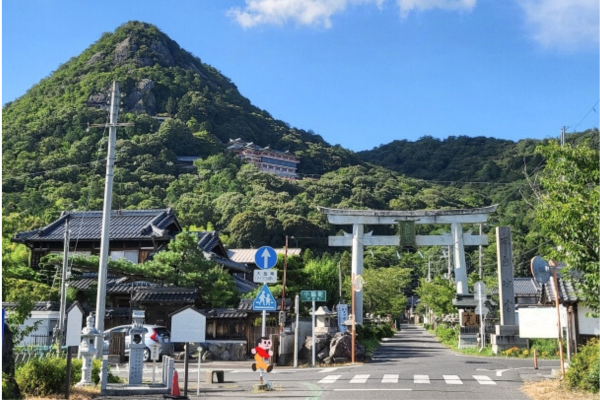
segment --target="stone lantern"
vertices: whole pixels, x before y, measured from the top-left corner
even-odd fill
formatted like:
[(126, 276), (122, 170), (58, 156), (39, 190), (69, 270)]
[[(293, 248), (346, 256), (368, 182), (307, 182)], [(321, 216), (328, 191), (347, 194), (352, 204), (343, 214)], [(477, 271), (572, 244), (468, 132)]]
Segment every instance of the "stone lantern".
[(80, 382), (75, 386), (94, 386), (92, 379), (92, 361), (96, 353), (95, 344), (95, 338), (101, 334), (94, 328), (94, 317), (91, 315), (86, 318), (86, 327), (83, 328), (81, 336), (81, 342), (79, 348), (80, 353), (83, 358), (82, 371), (82, 377)]
[(315, 311), (316, 323), (315, 333), (329, 333), (335, 329), (331, 329), (331, 318), (335, 313), (329, 310), (327, 306), (321, 306)]

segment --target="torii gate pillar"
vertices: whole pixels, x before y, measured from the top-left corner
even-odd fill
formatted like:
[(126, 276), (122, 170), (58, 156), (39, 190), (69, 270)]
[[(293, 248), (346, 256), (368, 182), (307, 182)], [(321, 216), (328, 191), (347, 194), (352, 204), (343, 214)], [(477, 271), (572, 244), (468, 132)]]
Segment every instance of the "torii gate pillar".
[[(352, 225), (352, 234), (344, 232), (344, 236), (329, 236), (329, 246), (352, 246), (352, 275), (362, 275), (363, 271), (364, 245), (385, 245), (400, 246), (399, 236), (372, 236), (372, 232), (364, 233), (364, 225), (394, 225), (401, 221), (413, 221), (417, 224), (451, 224), (451, 234), (424, 236), (416, 235), (416, 245), (426, 245), (453, 246), (456, 289), (457, 294), (468, 294), (468, 281), (464, 249), (464, 245), (488, 245), (487, 236), (466, 234), (462, 230), (462, 223), (481, 223), (487, 221), (487, 215), (497, 209), (497, 205), (488, 207), (465, 210), (426, 210), (404, 211), (364, 210), (346, 210), (318, 207), (319, 211), (327, 215), (330, 223), (337, 225)], [(363, 324), (363, 291), (355, 293), (355, 321), (359, 324)]]

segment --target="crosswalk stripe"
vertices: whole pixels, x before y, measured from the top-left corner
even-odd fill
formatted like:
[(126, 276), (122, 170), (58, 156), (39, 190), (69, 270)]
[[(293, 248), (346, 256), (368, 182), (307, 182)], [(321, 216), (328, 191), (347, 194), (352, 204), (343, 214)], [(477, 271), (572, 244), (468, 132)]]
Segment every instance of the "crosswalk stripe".
[(446, 383), (449, 384), (463, 384), (463, 383), (460, 378), (456, 375), (443, 375), (443, 377)]
[(333, 383), (343, 375), (329, 375), (319, 381), (318, 383), (323, 384), (328, 384)]
[(365, 383), (368, 379), (370, 375), (368, 374), (357, 374), (348, 382), (351, 383)]
[(430, 384), (430, 379), (428, 375), (414, 375), (414, 383), (417, 384)]
[(382, 379), (381, 383), (397, 383), (399, 378), (399, 375), (395, 374), (385, 374)]
[(474, 377), (480, 384), (485, 385), (495, 385), (498, 384), (489, 377), (490, 376), (482, 375), (473, 375), (473, 379)]

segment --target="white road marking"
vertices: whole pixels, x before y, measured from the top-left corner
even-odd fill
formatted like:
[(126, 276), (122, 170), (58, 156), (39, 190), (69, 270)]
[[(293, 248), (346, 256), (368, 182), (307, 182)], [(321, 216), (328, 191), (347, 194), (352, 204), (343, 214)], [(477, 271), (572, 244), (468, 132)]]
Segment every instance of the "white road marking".
[(335, 367), (331, 368), (326, 368), (319, 371), (317, 372), (321, 373), (332, 372), (338, 369), (338, 367)]
[(353, 388), (355, 389), (333, 389), (333, 391), (412, 391), (412, 389), (406, 388), (397, 388), (379, 389), (375, 388), (365, 389)]
[(357, 374), (348, 382), (351, 383), (365, 383), (368, 379), (370, 375), (368, 374)]
[(473, 379), (474, 377), (480, 384), (485, 385), (495, 385), (498, 384), (489, 377), (490, 376), (482, 375), (473, 375)]
[(446, 383), (449, 384), (463, 384), (463, 383), (460, 378), (456, 375), (443, 375), (443, 377)]
[(414, 383), (417, 384), (430, 384), (430, 379), (428, 375), (414, 375)]
[(397, 374), (385, 374), (382, 379), (381, 383), (398, 383), (399, 375)]
[(328, 384), (333, 383), (343, 375), (329, 375), (319, 381), (318, 383), (323, 384)]

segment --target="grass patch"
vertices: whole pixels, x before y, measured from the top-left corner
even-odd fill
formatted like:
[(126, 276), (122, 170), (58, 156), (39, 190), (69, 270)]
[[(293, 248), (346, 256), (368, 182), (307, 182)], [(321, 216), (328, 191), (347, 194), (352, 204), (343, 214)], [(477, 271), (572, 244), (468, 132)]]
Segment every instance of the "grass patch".
[(368, 338), (370, 339), (363, 339), (359, 342), (365, 346), (366, 355), (370, 357), (374, 354), (375, 350), (379, 347), (380, 344), (378, 340), (373, 338)]
[(546, 380), (538, 382), (527, 382), (521, 387), (521, 391), (534, 400), (598, 400), (598, 394), (587, 393), (569, 390), (564, 382), (557, 380)]

